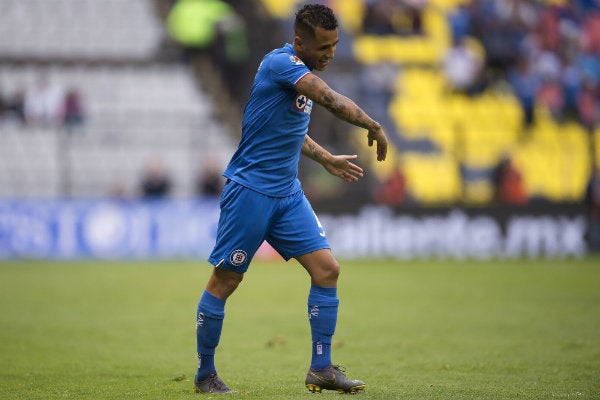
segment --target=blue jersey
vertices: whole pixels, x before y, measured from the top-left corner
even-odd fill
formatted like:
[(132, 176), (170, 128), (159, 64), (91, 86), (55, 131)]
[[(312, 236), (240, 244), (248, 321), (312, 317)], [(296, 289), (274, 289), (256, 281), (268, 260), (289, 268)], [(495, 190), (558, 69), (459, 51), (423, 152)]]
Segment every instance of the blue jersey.
[(308, 129), (313, 101), (298, 93), (295, 88), (296, 83), (311, 70), (294, 54), (292, 45), (287, 44), (283, 47), (272, 51), (264, 57), (258, 69), (248, 102), (245, 107), (240, 143), (223, 175), (227, 178), (262, 194), (274, 197), (287, 197), (302, 189), (298, 177), (298, 164), (302, 145)]

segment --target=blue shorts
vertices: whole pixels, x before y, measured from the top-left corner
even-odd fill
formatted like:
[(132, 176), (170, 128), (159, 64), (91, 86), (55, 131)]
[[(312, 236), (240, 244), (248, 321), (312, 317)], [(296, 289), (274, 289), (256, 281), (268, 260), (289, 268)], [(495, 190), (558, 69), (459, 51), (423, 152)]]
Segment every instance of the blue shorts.
[(288, 197), (270, 197), (257, 192), (232, 181), (228, 181), (221, 197), (220, 207), (221, 211), (218, 226), (216, 243), (208, 261), (215, 266), (241, 273), (246, 272), (250, 262), (259, 247), (265, 240), (286, 260), (321, 249), (330, 248), (324, 230), (302, 190)]

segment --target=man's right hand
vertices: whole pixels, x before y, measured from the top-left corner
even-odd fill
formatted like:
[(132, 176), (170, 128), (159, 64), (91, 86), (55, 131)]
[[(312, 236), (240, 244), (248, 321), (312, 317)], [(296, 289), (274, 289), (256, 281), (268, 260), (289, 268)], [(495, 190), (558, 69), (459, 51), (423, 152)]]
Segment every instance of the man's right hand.
[(388, 145), (386, 136), (380, 124), (376, 129), (368, 130), (368, 143), (369, 147), (372, 147), (374, 141), (377, 142), (376, 150), (377, 154), (377, 161), (384, 161), (386, 158)]

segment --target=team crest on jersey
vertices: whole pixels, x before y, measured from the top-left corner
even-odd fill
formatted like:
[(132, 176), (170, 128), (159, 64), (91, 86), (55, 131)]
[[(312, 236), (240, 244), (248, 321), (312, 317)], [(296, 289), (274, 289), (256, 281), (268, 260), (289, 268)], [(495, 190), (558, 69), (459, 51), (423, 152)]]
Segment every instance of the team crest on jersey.
[(300, 94), (297, 94), (294, 101), (294, 105), (293, 105), (296, 110), (302, 111), (307, 114), (309, 115), (311, 114), (313, 102), (304, 95)]
[(232, 252), (229, 257), (229, 260), (232, 266), (240, 266), (244, 264), (247, 258), (247, 254), (244, 250), (237, 249)]
[(291, 55), (290, 55), (289, 59), (296, 65), (304, 65), (303, 61), (298, 58), (297, 56)]

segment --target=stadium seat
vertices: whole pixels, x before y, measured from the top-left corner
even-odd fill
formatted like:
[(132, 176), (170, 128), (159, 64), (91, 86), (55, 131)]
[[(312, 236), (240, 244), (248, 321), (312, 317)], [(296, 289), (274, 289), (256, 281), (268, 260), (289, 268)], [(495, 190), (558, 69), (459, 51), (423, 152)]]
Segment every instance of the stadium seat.
[(286, 19), (293, 15), (295, 7), (299, 0), (261, 0), (266, 9), (275, 17), (281, 19)]
[(162, 37), (161, 29), (150, 3), (143, 0), (103, 0), (101, 6), (94, 0), (67, 1), (63, 0), (0, 0), (0, 56), (23, 58), (74, 58), (93, 59), (99, 56), (122, 59), (146, 59), (153, 56)]

